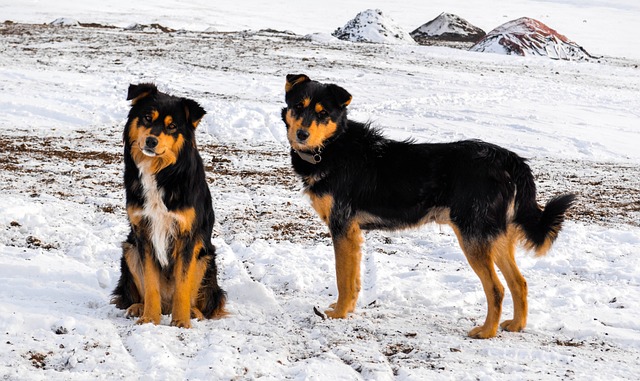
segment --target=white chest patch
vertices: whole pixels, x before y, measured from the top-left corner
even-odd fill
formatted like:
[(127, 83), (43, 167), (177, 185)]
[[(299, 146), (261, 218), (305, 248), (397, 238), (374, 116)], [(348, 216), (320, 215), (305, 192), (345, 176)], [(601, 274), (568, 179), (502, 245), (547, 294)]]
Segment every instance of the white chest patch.
[(175, 236), (175, 216), (166, 207), (163, 201), (164, 191), (158, 188), (155, 175), (149, 175), (144, 168), (140, 168), (140, 179), (142, 184), (145, 201), (142, 215), (148, 219), (150, 226), (150, 239), (157, 259), (162, 267), (168, 266), (169, 262), (169, 252), (168, 254), (169, 239)]

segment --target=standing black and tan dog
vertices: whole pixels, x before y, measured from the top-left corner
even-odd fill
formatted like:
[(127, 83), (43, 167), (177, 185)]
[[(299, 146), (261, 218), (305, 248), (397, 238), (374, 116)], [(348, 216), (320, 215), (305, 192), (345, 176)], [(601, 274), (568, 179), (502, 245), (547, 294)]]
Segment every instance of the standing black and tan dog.
[(543, 209), (536, 203), (536, 189), (531, 170), (524, 160), (514, 153), (500, 147), (479, 141), (464, 141), (442, 144), (417, 144), (410, 141), (390, 141), (369, 125), (347, 120), (347, 108), (352, 96), (344, 89), (334, 84), (325, 84), (310, 80), (306, 75), (288, 75), (286, 83), (286, 107), (281, 111), (290, 144), (293, 169), (300, 176), (313, 207), (330, 229), (335, 252), (338, 299), (325, 313), (332, 318), (343, 318), (354, 311), (360, 287), (361, 229), (400, 229), (435, 222), (451, 226), (469, 263), (482, 282), (488, 305), (488, 312), (484, 324), (471, 330), (468, 335), (475, 338), (489, 338), (496, 335), (501, 314), (504, 289), (494, 268), (494, 262), (504, 275), (514, 300), (514, 319), (502, 322), (501, 327), (508, 331), (520, 331), (525, 327), (527, 318), (527, 285), (516, 264), (514, 256), (516, 246), (519, 242), (539, 255), (545, 254), (559, 233), (566, 211), (574, 201), (572, 194), (552, 198)]
[(191, 327), (191, 318), (212, 318), (224, 315), (225, 293), (218, 285), (215, 258), (215, 246), (210, 242), (214, 220), (211, 195), (205, 179), (203, 163), (196, 147), (195, 129), (206, 112), (198, 103), (190, 99), (175, 97), (158, 91), (154, 84), (130, 85), (127, 98), (132, 104), (123, 135), (124, 145), (126, 204), (131, 230), (123, 246), (120, 280), (113, 293), (112, 303), (125, 310), (127, 315), (139, 317), (138, 323), (160, 323), (161, 314), (172, 313), (171, 325), (187, 328)]

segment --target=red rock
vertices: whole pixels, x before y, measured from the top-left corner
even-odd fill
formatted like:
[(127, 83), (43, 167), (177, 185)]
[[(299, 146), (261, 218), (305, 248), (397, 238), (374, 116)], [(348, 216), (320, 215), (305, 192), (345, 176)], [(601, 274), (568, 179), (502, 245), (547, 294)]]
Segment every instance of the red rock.
[(523, 17), (506, 23), (492, 30), (481, 40), (469, 49), (473, 51), (497, 53), (511, 55), (530, 56), (545, 56), (553, 59), (572, 60), (585, 60), (593, 57), (582, 47), (543, 23), (531, 18)]

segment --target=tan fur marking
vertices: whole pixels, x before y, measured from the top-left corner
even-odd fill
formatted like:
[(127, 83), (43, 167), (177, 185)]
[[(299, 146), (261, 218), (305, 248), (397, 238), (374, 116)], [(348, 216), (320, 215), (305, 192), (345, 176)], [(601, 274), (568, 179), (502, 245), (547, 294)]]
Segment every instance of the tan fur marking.
[(156, 137), (158, 140), (158, 144), (155, 148), (156, 156), (151, 157), (144, 154), (142, 150), (146, 143), (146, 138), (151, 136), (151, 129), (139, 126), (135, 118), (130, 125), (129, 134), (129, 139), (132, 157), (137, 166), (142, 169), (148, 170), (150, 174), (156, 174), (166, 167), (175, 163), (180, 152), (184, 144), (184, 139), (181, 134), (175, 138), (170, 135), (162, 133)]
[(164, 123), (165, 127), (169, 127), (170, 124), (173, 123), (173, 119), (172, 116), (168, 115), (164, 117)]
[(150, 93), (149, 92), (146, 92), (142, 93), (130, 101), (132, 106), (136, 104), (140, 99), (147, 97)]
[(459, 244), (467, 259), (470, 265), (481, 281), (487, 302), (487, 314), (483, 325), (474, 328), (467, 334), (473, 338), (485, 339), (493, 337), (496, 335), (500, 317), (501, 315), (502, 301), (504, 294), (504, 289), (498, 277), (494, 267), (494, 261), (492, 257), (492, 249), (493, 243), (487, 246), (476, 242), (470, 242), (464, 238), (461, 232), (455, 224), (449, 223), (458, 239)]
[(204, 320), (205, 318), (204, 314), (202, 313), (200, 309), (196, 307), (192, 307), (191, 310), (191, 318), (194, 318), (198, 320), (199, 321)]
[(160, 323), (161, 313), (160, 275), (158, 267), (151, 252), (148, 249), (145, 254), (143, 274), (144, 292), (144, 310), (143, 315), (137, 320), (137, 324), (152, 323), (156, 325)]
[(351, 103), (352, 99), (351, 95), (347, 101), (343, 103), (343, 106), (347, 106)]
[(360, 272), (361, 252), (360, 248), (363, 241), (360, 228), (356, 221), (352, 221), (343, 237), (334, 238), (334, 248), (335, 256), (336, 276), (338, 291), (338, 299), (331, 309), (325, 311), (328, 317), (333, 318), (344, 318), (349, 313), (354, 311), (356, 306), (358, 295), (361, 288), (361, 277)]
[(550, 250), (553, 243), (553, 242), (557, 236), (558, 232), (550, 232), (542, 245), (539, 246), (534, 248), (535, 252), (535, 256), (538, 257), (546, 255), (549, 250)]
[(324, 195), (319, 197), (314, 194), (309, 192), (309, 196), (311, 201), (312, 206), (322, 220), (327, 224), (328, 224), (332, 206), (333, 204), (333, 197), (329, 194)]
[(316, 103), (315, 108), (315, 112), (318, 113), (324, 110), (324, 108), (320, 103)]
[(191, 231), (195, 220), (196, 215), (194, 207), (183, 209), (178, 211), (172, 212), (178, 226), (178, 231), (183, 234)]
[[(144, 285), (143, 278), (144, 276), (143, 265), (140, 260), (139, 254), (138, 254), (136, 246), (125, 242), (123, 245), (123, 254), (129, 270), (132, 275), (136, 289), (141, 297), (145, 296), (144, 295)], [(139, 316), (143, 313), (141, 312), (134, 314), (127, 311), (127, 315), (135, 316)]]
[(143, 315), (144, 309), (144, 304), (142, 303), (134, 303), (126, 310), (125, 315), (127, 317), (139, 317)]
[(131, 145), (135, 144), (138, 140), (139, 130), (141, 128), (139, 125), (139, 118), (135, 117), (131, 122), (129, 127), (128, 136), (129, 144)]
[(138, 228), (143, 217), (143, 209), (140, 207), (132, 205), (128, 205), (127, 210), (128, 218), (131, 224), (132, 225), (136, 228)]
[(195, 304), (198, 289), (202, 278), (198, 279), (197, 262), (197, 255), (203, 247), (202, 243), (198, 242), (195, 246), (191, 253), (191, 257), (187, 266), (185, 267), (185, 261), (181, 258), (177, 258), (174, 267), (173, 275), (175, 282), (175, 291), (173, 297), (172, 320), (171, 325), (183, 328), (190, 328), (191, 324), (190, 320), (191, 316), (191, 306)]
[[(337, 130), (337, 124), (330, 120), (326, 123), (318, 123), (314, 120), (309, 127), (302, 126), (302, 120), (293, 117), (291, 110), (288, 110), (285, 116), (287, 124), (289, 127), (287, 133), (288, 140), (293, 148), (299, 150), (311, 150), (320, 147), (322, 147), (325, 141), (335, 134)], [(309, 131), (309, 137), (304, 144), (299, 143), (297, 139), (297, 130), (302, 129)]]
[(451, 224), (450, 217), (450, 209), (446, 207), (435, 207), (430, 209), (428, 213), (420, 220), (419, 225), (434, 222), (438, 224)]
[(292, 82), (286, 81), (285, 88), (285, 92), (289, 92), (293, 87), (299, 83), (305, 82), (306, 81), (310, 79), (307, 76), (303, 75), (301, 76)]
[(157, 110), (153, 110), (151, 111), (152, 121), (156, 121), (158, 118), (160, 114), (159, 113)]
[(515, 229), (511, 224), (508, 228), (506, 233), (494, 241), (492, 249), (492, 254), (496, 264), (503, 275), (506, 281), (512, 296), (514, 307), (514, 319), (501, 322), (501, 327), (508, 331), (515, 332), (520, 331), (526, 326), (528, 310), (527, 293), (528, 293), (526, 280), (522, 275), (519, 270), (515, 260), (515, 251), (517, 234)]

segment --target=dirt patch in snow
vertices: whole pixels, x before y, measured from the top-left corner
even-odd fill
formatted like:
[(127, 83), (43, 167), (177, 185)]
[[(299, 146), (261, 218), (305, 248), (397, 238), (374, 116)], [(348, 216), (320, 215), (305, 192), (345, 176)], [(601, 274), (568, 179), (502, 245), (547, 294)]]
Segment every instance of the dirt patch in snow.
[[(302, 195), (299, 203), (282, 203), (277, 194), (289, 196), (300, 191), (300, 182), (290, 168), (288, 151), (281, 146), (274, 144), (255, 145), (231, 143), (200, 144), (210, 185), (220, 211), (218, 215), (222, 235), (229, 235), (230, 240), (241, 231), (251, 227), (253, 239), (284, 240), (296, 242), (328, 238), (326, 228), (318, 224)], [(67, 200), (86, 199), (96, 203), (96, 207), (105, 212), (124, 214), (124, 196), (121, 171), (122, 163), (119, 140), (106, 142), (100, 137), (86, 132), (70, 138), (0, 135), (0, 190), (6, 191), (19, 189), (35, 197), (48, 193)], [(576, 206), (569, 213), (569, 218), (576, 221), (603, 225), (622, 224), (640, 226), (640, 167), (626, 164), (535, 159), (530, 163), (536, 177), (539, 192), (538, 200), (542, 203), (557, 194), (572, 192), (578, 195)], [(253, 201), (252, 212), (223, 205), (224, 192), (234, 193), (245, 192)], [(99, 195), (114, 195), (121, 194), (117, 203), (100, 201)], [(106, 143), (111, 149), (101, 152), (94, 149)]]

